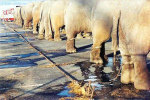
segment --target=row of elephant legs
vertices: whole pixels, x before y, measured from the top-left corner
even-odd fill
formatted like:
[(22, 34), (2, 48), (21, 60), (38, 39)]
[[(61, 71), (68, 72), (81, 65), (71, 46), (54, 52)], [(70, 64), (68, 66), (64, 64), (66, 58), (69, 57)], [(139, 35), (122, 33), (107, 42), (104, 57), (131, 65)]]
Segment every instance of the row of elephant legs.
[[(137, 89), (144, 90), (149, 90), (150, 88), (150, 77), (149, 79), (150, 74), (147, 67), (146, 60), (146, 55), (122, 55), (122, 67), (121, 78), (121, 82), (125, 84), (133, 83), (135, 88)], [(104, 42), (101, 41), (104, 41), (104, 37), (100, 42), (100, 38), (94, 38), (94, 35), (93, 37), (94, 41), (90, 55), (90, 61), (95, 63), (99, 63), (101, 64), (105, 61), (107, 61), (107, 58), (105, 54)], [(76, 52), (74, 36), (73, 34), (68, 36), (66, 37), (68, 37), (66, 47), (66, 51), (70, 53)], [(106, 38), (105, 39), (106, 41)]]
[[(55, 33), (53, 31), (52, 33), (48, 31), (49, 30), (45, 28), (45, 29), (44, 31), (44, 27), (43, 29), (40, 29), (38, 37), (38, 39), (44, 39), (45, 38), (47, 40), (53, 40), (53, 35), (54, 37), (54, 41), (61, 41), (62, 40), (60, 34), (60, 30), (57, 30), (60, 28), (56, 29), (54, 30), (56, 30)], [(88, 38), (86, 39), (91, 39), (92, 37), (91, 38), (90, 33), (79, 33), (76, 37), (77, 39)], [(65, 34), (65, 30), (63, 29), (61, 33)], [(37, 34), (37, 32), (32, 33), (35, 34)], [(45, 34), (44, 33), (45, 30)], [(52, 34), (53, 33), (55, 34)]]
[[(45, 38), (47, 40), (53, 40), (53, 36), (54, 36), (54, 41), (61, 41), (59, 28), (55, 28), (54, 31), (55, 29), (55, 34), (53, 35), (53, 32), (51, 28), (48, 28), (50, 27), (46, 24), (45, 26), (45, 23), (40, 23), (40, 27), (38, 37), (38, 39), (44, 39)], [(45, 35), (44, 33), (45, 30)]]
[[(53, 33), (52, 35), (53, 31), (52, 33), (46, 30), (46, 28), (44, 31), (44, 27), (42, 30), (41, 27), (38, 35), (38, 39), (44, 39), (45, 37), (46, 40), (50, 40), (51, 41), (52, 40), (57, 41), (61, 41), (61, 39), (60, 34), (58, 29), (53, 36)], [(45, 35), (44, 33), (45, 30)], [(54, 35), (54, 40), (53, 38)]]
[[(130, 55), (127, 53), (125, 53), (129, 50), (125, 49), (122, 54), (122, 52), (121, 51), (122, 57), (122, 67), (121, 78), (121, 82), (125, 84), (133, 83), (135, 88), (137, 89), (148, 90), (150, 89), (150, 77), (149, 79), (150, 74), (147, 67), (146, 60), (146, 56), (144, 55)], [(105, 61), (107, 61), (107, 58), (105, 54), (104, 41), (105, 41), (110, 37), (108, 34), (100, 34), (98, 35), (93, 35), (93, 44), (92, 49), (90, 55), (90, 61), (95, 63), (99, 63), (101, 64)], [(44, 23), (40, 23), (41, 26), (40, 27), (38, 38), (40, 39), (53, 40), (51, 31), (48, 27), (48, 25), (44, 25)], [(75, 43), (75, 39), (74, 39), (76, 34), (71, 34), (67, 35), (66, 51), (70, 53), (72, 53), (76, 52)], [(55, 29), (54, 39), (55, 41), (59, 41), (61, 40), (60, 35), (59, 28)], [(31, 23), (26, 21), (25, 20), (24, 28), (26, 28), (31, 27)], [(125, 42), (122, 37), (122, 41), (120, 41), (121, 45), (120, 47), (126, 47), (122, 44)], [(82, 35), (80, 34), (76, 36), (79, 38), (82, 38)], [(98, 32), (101, 33), (109, 33), (104, 31), (102, 32)], [(33, 33), (37, 33), (38, 32), (34, 30)], [(45, 30), (45, 34), (44, 36), (44, 32)], [(101, 38), (102, 36), (103, 35), (103, 38)], [(35, 27), (34, 25), (33, 27)], [(100, 31), (102, 31), (101, 29)], [(121, 38), (121, 35), (120, 36)], [(123, 55), (124, 54), (126, 55)]]
[(23, 29), (32, 29), (32, 22), (27, 20), (24, 20), (23, 25)]

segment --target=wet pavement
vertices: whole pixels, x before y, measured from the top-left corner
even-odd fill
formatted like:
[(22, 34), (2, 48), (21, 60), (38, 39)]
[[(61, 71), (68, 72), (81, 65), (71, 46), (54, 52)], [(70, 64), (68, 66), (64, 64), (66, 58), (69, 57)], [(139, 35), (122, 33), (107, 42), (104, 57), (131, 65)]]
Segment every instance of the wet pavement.
[[(44, 57), (40, 55), (33, 49), (20, 37), (4, 24), (0, 22), (0, 82), (0, 98), (3, 98), (19, 100), (57, 100), (62, 97), (71, 96), (75, 96), (72, 94), (68, 94), (69, 90), (66, 86), (70, 81), (62, 74), (58, 71), (56, 67), (51, 66), (51, 65)], [(33, 35), (31, 30), (24, 30), (20, 27), (11, 23), (5, 23), (10, 27), (14, 28), (27, 39), (37, 48), (40, 50), (52, 60), (75, 78), (84, 83), (90, 81), (91, 81), (93, 86), (95, 86), (96, 91), (94, 95), (96, 99), (106, 99), (104, 100), (117, 99), (121, 100), (128, 99), (150, 99), (150, 91), (139, 91), (133, 88), (133, 84), (125, 85), (121, 84), (119, 78), (113, 82), (112, 79), (116, 77), (120, 68), (121, 62), (121, 58), (119, 55), (114, 67), (113, 60), (113, 56), (111, 48), (111, 42), (106, 42), (106, 53), (108, 56), (108, 63), (102, 66), (94, 64), (89, 62), (91, 46), (92, 46), (92, 39), (76, 39), (77, 53), (69, 54), (65, 52), (65, 45), (66, 41), (65, 39), (65, 35), (62, 35), (63, 41), (58, 42), (52, 41), (42, 40), (38, 40), (36, 35)], [(150, 68), (150, 56), (148, 56), (147, 63)]]

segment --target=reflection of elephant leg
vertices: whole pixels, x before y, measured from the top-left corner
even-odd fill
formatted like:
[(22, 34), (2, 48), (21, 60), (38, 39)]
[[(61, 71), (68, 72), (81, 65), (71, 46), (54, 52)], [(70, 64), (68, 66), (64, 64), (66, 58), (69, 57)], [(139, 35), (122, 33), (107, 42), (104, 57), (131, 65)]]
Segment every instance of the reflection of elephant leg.
[(150, 72), (148, 70), (146, 62), (146, 56), (144, 55), (139, 55), (141, 56), (138, 55), (136, 56), (132, 56), (132, 60), (134, 63), (135, 78), (134, 83), (134, 87), (137, 89), (146, 90), (150, 90)]
[(100, 53), (103, 51), (100, 50), (104, 48), (102, 48), (102, 43), (103, 43), (107, 40), (109, 39), (110, 35), (108, 31), (108, 30), (103, 27), (102, 22), (101, 24), (99, 23), (95, 23), (95, 28), (94, 26), (92, 33), (93, 31), (93, 44), (90, 56), (90, 60), (91, 62), (103, 64), (103, 61), (101, 57), (100, 58), (100, 54), (102, 55), (106, 55), (104, 54)]
[(42, 20), (40, 23), (40, 27), (39, 32), (38, 39), (44, 39), (44, 22)]
[(74, 40), (75, 36), (74, 32), (69, 33), (71, 34), (67, 33), (67, 39), (66, 48), (66, 52), (72, 53), (76, 52), (75, 45), (75, 38)]
[(131, 63), (131, 57), (129, 55), (127, 56), (122, 55), (122, 63), (123, 63), (122, 67), (121, 78), (121, 82), (125, 84), (132, 83), (134, 82), (134, 68), (133, 64), (129, 64)]

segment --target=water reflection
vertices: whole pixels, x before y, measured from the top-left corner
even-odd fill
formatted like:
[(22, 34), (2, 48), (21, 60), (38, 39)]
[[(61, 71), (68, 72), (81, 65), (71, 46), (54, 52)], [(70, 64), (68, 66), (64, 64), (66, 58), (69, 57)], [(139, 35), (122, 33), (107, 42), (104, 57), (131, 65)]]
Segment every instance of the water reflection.
[(73, 97), (75, 95), (68, 92), (71, 90), (66, 86), (65, 86), (63, 91), (60, 92), (56, 95), (63, 97)]
[(85, 77), (84, 82), (91, 82), (91, 86), (94, 86), (95, 88), (95, 97), (93, 97), (97, 100), (102, 99), (106, 99), (110, 100), (114, 99), (118, 99), (122, 98), (124, 100), (125, 98), (132, 99), (130, 98), (137, 99), (144, 99), (149, 100), (150, 98), (149, 91), (143, 91), (137, 90), (135, 89), (133, 84), (130, 84), (126, 85), (121, 83), (120, 80), (120, 75), (116, 80), (112, 81), (112, 79), (116, 77), (119, 71), (122, 60), (119, 56), (114, 63), (113, 61), (114, 61), (112, 57), (109, 57), (108, 59), (108, 63), (103, 65), (94, 64), (89, 62), (80, 62), (76, 64), (76, 65), (80, 67), (82, 74)]
[(114, 58), (110, 57), (108, 59), (108, 63), (104, 65), (102, 65), (94, 64), (90, 62), (85, 62), (87, 61), (83, 62), (79, 62), (75, 65), (79, 66), (80, 66), (80, 67), (82, 74), (85, 78), (86, 79), (90, 78), (88, 77), (92, 78), (90, 77), (94, 78), (96, 77), (97, 79), (103, 82), (108, 82), (110, 78), (111, 78), (109, 74), (116, 73), (117, 73), (120, 67), (120, 61), (121, 61), (119, 57), (114, 64), (113, 59)]
[[(104, 83), (108, 83), (111, 87), (113, 84), (110, 84), (112, 79), (118, 74), (118, 70), (120, 69), (121, 58), (117, 58), (115, 63), (114, 61), (113, 63), (113, 57), (109, 57), (108, 59), (108, 63), (104, 64), (105, 65), (94, 64), (90, 62), (80, 62), (75, 65), (80, 66), (81, 71), (83, 76), (84, 76), (85, 79), (83, 80), (86, 82), (88, 81), (89, 82), (90, 80), (91, 84), (92, 85), (96, 87), (96, 89), (100, 89), (101, 91), (102, 87), (103, 87), (107, 84)], [(105, 84), (102, 84), (103, 83)]]

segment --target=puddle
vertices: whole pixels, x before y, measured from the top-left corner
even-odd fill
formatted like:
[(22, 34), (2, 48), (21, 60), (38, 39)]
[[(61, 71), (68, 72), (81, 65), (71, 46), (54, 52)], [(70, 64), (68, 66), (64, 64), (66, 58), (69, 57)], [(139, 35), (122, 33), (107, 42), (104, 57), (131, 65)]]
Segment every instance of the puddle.
[(68, 92), (70, 91), (70, 90), (67, 86), (63, 88), (65, 89), (57, 94), (57, 95), (63, 97), (73, 97), (75, 95)]
[(95, 81), (95, 79), (99, 80), (103, 82), (109, 82), (109, 81), (112, 76), (112, 73), (114, 76), (114, 71), (116, 75), (119, 69), (120, 63), (121, 58), (120, 60), (120, 58), (118, 59), (117, 60), (114, 66), (113, 59), (112, 57), (109, 57), (108, 60), (109, 63), (106, 64), (102, 66), (102, 65), (95, 64), (88, 62), (80, 62), (75, 65), (79, 66), (80, 66), (80, 67), (82, 74), (85, 78), (85, 80), (90, 79), (94, 79)]
[(95, 97), (93, 97), (97, 100), (98, 99), (115, 99), (122, 98), (124, 100), (128, 98), (129, 99), (133, 98), (136, 99), (150, 99), (150, 92), (148, 91), (140, 91), (135, 89), (133, 85), (134, 84), (125, 85), (120, 82), (120, 76), (114, 81), (112, 81), (117, 75), (120, 68), (120, 67), (122, 60), (121, 58), (117, 58), (117, 59), (114, 65), (113, 60), (113, 58), (111, 57), (108, 58), (108, 63), (102, 66), (100, 65), (95, 64), (88, 62), (80, 62), (76, 64), (76, 65), (80, 67), (82, 74), (85, 77), (84, 82), (91, 82), (91, 86), (94, 86), (95, 88)]

